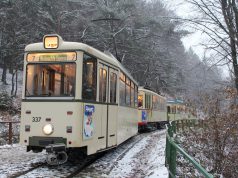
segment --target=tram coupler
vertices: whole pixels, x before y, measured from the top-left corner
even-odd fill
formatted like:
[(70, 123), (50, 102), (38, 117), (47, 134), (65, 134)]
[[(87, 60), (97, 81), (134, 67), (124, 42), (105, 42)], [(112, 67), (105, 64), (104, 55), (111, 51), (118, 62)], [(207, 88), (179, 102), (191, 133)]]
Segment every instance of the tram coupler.
[(66, 152), (66, 145), (64, 144), (51, 144), (45, 147), (46, 148), (46, 152), (48, 153), (46, 160), (47, 164), (54, 166), (55, 165), (59, 165), (63, 164), (68, 161), (68, 156)]

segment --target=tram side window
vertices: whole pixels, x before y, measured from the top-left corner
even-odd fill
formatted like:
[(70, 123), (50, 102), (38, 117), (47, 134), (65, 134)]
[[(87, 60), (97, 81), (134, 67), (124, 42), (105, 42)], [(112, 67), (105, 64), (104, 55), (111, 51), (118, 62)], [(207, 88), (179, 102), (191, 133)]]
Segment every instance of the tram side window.
[(126, 77), (126, 105), (129, 106), (130, 106), (130, 100), (131, 102), (130, 95), (130, 79)]
[(133, 82), (131, 82), (131, 89), (130, 87), (131, 91), (131, 106), (134, 107), (135, 107), (135, 103), (134, 100), (135, 94), (134, 96), (135, 88), (134, 90), (135, 86)]
[(171, 113), (170, 106), (167, 106), (167, 112), (170, 114)]
[(145, 94), (145, 107), (146, 109), (150, 109), (151, 107), (151, 95)]
[(126, 97), (125, 88), (125, 76), (122, 72), (120, 75), (120, 83), (119, 87), (120, 91), (120, 105), (124, 106), (126, 102), (125, 101), (125, 95)]
[(116, 96), (117, 92), (117, 76), (116, 74), (111, 72), (110, 75), (110, 103), (116, 103), (116, 98), (117, 94)]
[(149, 95), (145, 94), (145, 107), (147, 110), (148, 106), (148, 96)]
[(143, 95), (138, 95), (138, 105), (139, 109), (141, 107), (143, 107)]
[(97, 60), (94, 58), (85, 54), (84, 53), (83, 64), (83, 69), (82, 86), (82, 99), (96, 101), (96, 86), (97, 80), (96, 82), (97, 76), (97, 69), (96, 64)]
[(161, 106), (161, 110), (165, 110), (166, 109), (165, 105), (165, 101), (166, 100), (162, 99), (160, 101)]
[(107, 86), (107, 70), (100, 68), (99, 79), (99, 102), (106, 102), (106, 98)]
[(159, 110), (159, 97), (154, 95), (152, 97), (152, 108), (155, 110)]
[(172, 114), (176, 114), (176, 105), (171, 107), (171, 112)]
[[(135, 106), (136, 108), (138, 106), (139, 108), (138, 97), (139, 99), (138, 94), (138, 88), (139, 87), (135, 86)], [(142, 101), (142, 105), (143, 107), (143, 103)]]

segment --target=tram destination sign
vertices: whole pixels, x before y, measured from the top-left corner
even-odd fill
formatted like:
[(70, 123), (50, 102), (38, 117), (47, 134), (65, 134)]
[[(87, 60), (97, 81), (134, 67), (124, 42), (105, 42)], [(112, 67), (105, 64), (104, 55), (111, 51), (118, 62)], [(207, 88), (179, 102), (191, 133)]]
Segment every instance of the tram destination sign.
[(74, 52), (65, 52), (63, 53), (31, 53), (27, 55), (27, 61), (30, 62), (39, 62), (56, 61), (72, 61), (76, 60), (76, 53)]

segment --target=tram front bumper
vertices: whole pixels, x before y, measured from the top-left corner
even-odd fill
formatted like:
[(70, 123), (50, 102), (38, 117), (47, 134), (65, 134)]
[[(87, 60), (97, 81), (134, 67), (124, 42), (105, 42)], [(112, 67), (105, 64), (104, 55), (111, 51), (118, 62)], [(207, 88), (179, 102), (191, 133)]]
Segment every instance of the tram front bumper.
[(67, 141), (67, 139), (62, 137), (40, 137), (32, 136), (34, 137), (29, 137), (29, 146), (45, 147), (52, 144), (54, 145), (57, 144), (62, 144), (66, 145)]

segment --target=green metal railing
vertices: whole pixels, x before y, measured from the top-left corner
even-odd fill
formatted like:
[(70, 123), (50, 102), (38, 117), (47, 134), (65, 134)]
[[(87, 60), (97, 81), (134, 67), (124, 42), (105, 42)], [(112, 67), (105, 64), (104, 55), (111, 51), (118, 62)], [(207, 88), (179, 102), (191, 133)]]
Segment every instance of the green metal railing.
[(165, 158), (166, 164), (165, 162), (167, 169), (168, 167), (169, 174), (169, 178), (175, 178), (176, 176), (176, 158), (177, 152), (178, 152), (183, 155), (183, 157), (193, 164), (194, 167), (203, 175), (207, 178), (213, 178), (213, 175), (209, 174), (200, 164), (195, 161), (193, 157), (188, 154), (177, 144), (176, 143), (173, 137), (173, 134), (180, 129), (184, 130), (189, 128), (192, 127), (204, 127), (204, 123), (203, 121), (195, 120), (180, 120), (176, 121), (172, 121), (172, 122), (168, 124), (167, 128), (166, 143), (166, 160)]

